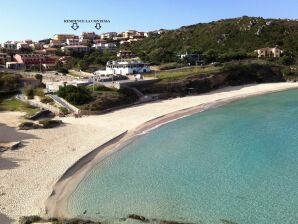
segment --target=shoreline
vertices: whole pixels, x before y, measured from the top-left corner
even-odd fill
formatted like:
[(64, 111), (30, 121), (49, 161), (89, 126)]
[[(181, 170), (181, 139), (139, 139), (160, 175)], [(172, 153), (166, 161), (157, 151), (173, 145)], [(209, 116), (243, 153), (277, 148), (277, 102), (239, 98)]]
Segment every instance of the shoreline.
[(145, 135), (151, 131), (169, 123), (211, 109), (217, 108), (236, 101), (252, 97), (274, 93), (298, 88), (298, 87), (287, 87), (289, 88), (272, 90), (262, 92), (242, 94), (234, 96), (216, 100), (191, 107), (175, 111), (149, 120), (131, 130), (127, 130), (114, 138), (96, 148), (87, 154), (69, 168), (58, 181), (54, 186), (52, 193), (46, 202), (46, 217), (53, 218), (51, 217), (66, 219), (74, 218), (67, 210), (69, 198), (79, 185), (98, 163), (122, 149), (136, 139), (143, 135)]
[[(15, 129), (19, 119), (21, 118), (22, 113), (16, 112), (4, 112), (0, 113), (0, 133), (0, 139), (22, 137), (23, 147), (17, 150), (11, 151), (6, 151), (0, 154), (1, 159), (6, 162), (7, 166), (0, 168), (0, 176), (1, 180), (0, 189), (0, 198), (1, 202), (0, 213), (12, 221), (8, 223), (18, 223), (17, 220), (22, 216), (34, 215), (45, 216), (45, 203), (53, 191), (53, 187), (57, 185), (63, 176), (66, 181), (74, 180), (75, 175), (69, 171), (75, 165), (77, 169), (83, 166), (77, 163), (85, 158), (87, 162), (85, 166), (91, 166), (91, 160), (96, 155), (103, 155), (105, 151), (112, 154), (113, 150), (99, 150), (91, 156), (89, 154), (101, 146), (105, 145), (128, 130), (127, 134), (120, 139), (116, 139), (121, 141), (129, 135), (137, 137), (165, 123), (178, 119), (180, 112), (180, 118), (186, 116), (186, 112), (191, 114), (236, 100), (248, 97), (292, 89), (298, 89), (298, 83), (269, 83), (265, 84), (256, 84), (240, 86), (227, 87), (203, 94), (158, 101), (137, 105), (111, 112), (107, 114), (87, 116), (77, 119), (73, 117), (60, 118), (66, 125), (52, 129), (42, 129), (23, 131)], [(56, 196), (61, 198), (67, 193), (71, 193), (71, 189), (65, 186), (60, 192), (55, 191)], [(2, 128), (8, 126), (14, 132), (1, 132)], [(176, 114), (172, 119), (165, 120), (170, 115)], [(116, 146), (124, 146), (117, 141)], [(81, 172), (82, 178), (85, 174)], [(56, 209), (59, 210), (59, 206), (64, 207), (59, 205)], [(197, 107), (198, 111), (194, 111)], [(139, 131), (138, 135), (135, 131)]]

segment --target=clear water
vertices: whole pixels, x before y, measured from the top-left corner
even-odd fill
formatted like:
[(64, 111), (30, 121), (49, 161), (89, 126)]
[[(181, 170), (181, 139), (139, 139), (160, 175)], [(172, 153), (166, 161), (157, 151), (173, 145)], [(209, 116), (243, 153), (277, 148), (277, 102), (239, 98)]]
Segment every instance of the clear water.
[[(129, 214), (137, 214), (152, 218), (198, 223), (222, 223), (269, 224), (291, 224), (298, 223), (298, 89), (284, 92), (249, 98), (187, 117), (161, 127), (139, 138), (123, 149), (98, 164), (82, 182), (70, 198), (68, 209), (75, 216), (104, 220), (113, 223)], [(82, 215), (86, 209), (87, 213)]]

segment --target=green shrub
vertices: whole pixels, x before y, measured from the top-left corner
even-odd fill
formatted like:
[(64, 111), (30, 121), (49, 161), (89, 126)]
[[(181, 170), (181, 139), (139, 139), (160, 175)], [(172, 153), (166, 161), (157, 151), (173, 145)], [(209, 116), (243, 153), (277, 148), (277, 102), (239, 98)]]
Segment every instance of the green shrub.
[(25, 217), (21, 217), (19, 221), (20, 224), (29, 224), (43, 220), (42, 219), (42, 218), (38, 216), (23, 216)]
[(22, 83), (20, 78), (22, 77), (20, 75), (12, 74), (0, 74), (0, 90), (7, 91), (13, 91), (17, 90), (21, 87)]
[(41, 82), (42, 82), (43, 77), (42, 74), (37, 74), (36, 73), (35, 78)]
[(286, 68), (282, 70), (282, 72), (285, 77), (290, 76), (296, 76), (297, 75), (295, 71), (294, 71), (289, 68)]
[(47, 119), (43, 119), (45, 120), (40, 120), (39, 123), (44, 129), (54, 128), (62, 124), (62, 121), (60, 120), (55, 120)]
[(33, 122), (29, 122), (25, 121), (27, 122), (23, 122), (18, 126), (20, 130), (25, 130), (38, 129), (41, 127)]
[(44, 97), (45, 95), (45, 94), (42, 88), (35, 88), (34, 90), (34, 94), (35, 96)]
[(296, 61), (295, 57), (291, 55), (286, 55), (288, 56), (283, 56), (281, 59), (281, 63), (284, 65), (293, 65), (297, 62)]
[(99, 85), (101, 84), (97, 85), (94, 87), (95, 92), (96, 91), (116, 91), (116, 89), (107, 87), (103, 85)]
[(33, 99), (34, 97), (34, 90), (33, 86), (29, 85), (24, 88), (24, 93), (28, 98), (29, 99)]
[(65, 107), (59, 107), (60, 112), (62, 115), (66, 115), (70, 113), (69, 112)]
[(90, 102), (92, 99), (91, 93), (87, 88), (83, 87), (78, 87), (70, 85), (68, 86), (59, 87), (58, 96), (63, 98), (69, 102), (76, 105), (81, 105)]
[(41, 97), (41, 102), (47, 104), (48, 103), (52, 103), (55, 101), (50, 97), (46, 96), (42, 98)]

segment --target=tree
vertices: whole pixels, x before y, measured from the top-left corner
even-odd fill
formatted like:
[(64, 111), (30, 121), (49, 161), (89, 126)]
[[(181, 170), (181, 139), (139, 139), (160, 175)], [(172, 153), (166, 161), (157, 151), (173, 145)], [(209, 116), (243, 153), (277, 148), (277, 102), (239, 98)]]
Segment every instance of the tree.
[(5, 75), (0, 75), (0, 89), (6, 91), (13, 91), (18, 90), (21, 86), (21, 82), (20, 77), (21, 79), (20, 75), (12, 74), (3, 74)]
[(216, 61), (217, 61), (218, 57), (218, 52), (216, 50), (212, 49), (211, 49), (207, 51), (203, 54), (204, 59), (209, 63)]
[(65, 67), (63, 63), (61, 61), (57, 61), (56, 65), (55, 66), (55, 67), (58, 72), (64, 74), (62, 75), (66, 75), (68, 73), (68, 69), (66, 68)]
[(88, 62), (87, 62), (84, 60), (79, 60), (78, 65), (79, 69), (82, 70), (87, 70), (89, 66)]
[(36, 73), (35, 78), (40, 81), (41, 84), (42, 82), (43, 76), (41, 74), (37, 74)]
[(24, 93), (27, 97), (29, 99), (33, 99), (34, 97), (34, 90), (33, 86), (29, 85), (24, 88)]
[(290, 55), (285, 55), (287, 56), (283, 56), (281, 60), (281, 63), (284, 65), (294, 65), (296, 62), (296, 60), (294, 56)]
[(83, 87), (78, 87), (70, 85), (66, 86), (60, 87), (58, 93), (57, 91), (58, 96), (63, 98), (69, 102), (76, 105), (81, 105), (89, 102), (92, 98), (91, 93), (87, 88)]

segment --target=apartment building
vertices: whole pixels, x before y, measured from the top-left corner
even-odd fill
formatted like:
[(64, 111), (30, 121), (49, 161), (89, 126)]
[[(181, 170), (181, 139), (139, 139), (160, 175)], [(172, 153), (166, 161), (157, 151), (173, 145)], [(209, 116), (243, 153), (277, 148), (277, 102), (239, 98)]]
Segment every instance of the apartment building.
[(65, 46), (64, 41), (58, 40), (51, 40), (47, 47), (48, 48), (59, 47), (57, 48), (64, 46), (64, 44)]
[(74, 46), (65, 46), (60, 49), (64, 52), (69, 51), (71, 51), (81, 53), (85, 53), (90, 51), (90, 48), (87, 46), (81, 45), (78, 45)]
[(75, 46), (80, 45), (79, 39), (67, 39), (66, 42), (67, 45), (71, 46)]
[(12, 58), (19, 64), (23, 64), (27, 67), (37, 66), (43, 64), (47, 63), (46, 58), (46, 56), (42, 54), (17, 54)]
[(29, 49), (30, 48), (29, 44), (24, 42), (19, 42), (21, 43), (17, 43), (17, 50), (24, 49)]
[(255, 50), (255, 51), (258, 55), (258, 58), (269, 57), (278, 58), (282, 56), (283, 52), (277, 45), (276, 47), (272, 48), (270, 48), (268, 47)]
[(3, 42), (2, 46), (4, 49), (11, 50), (17, 50), (17, 43), (13, 41), (8, 41), (4, 43)]
[(115, 51), (117, 46), (115, 43), (97, 43), (99, 44), (94, 44), (93, 43), (92, 48), (94, 48), (101, 51), (107, 50), (110, 51)]
[(78, 36), (71, 34), (56, 34), (53, 36), (53, 40), (64, 42), (66, 42), (67, 39), (78, 39)]
[(136, 56), (129, 50), (121, 50), (117, 53), (117, 57), (120, 58), (132, 58)]
[(11, 60), (11, 56), (9, 54), (5, 53), (0, 53), (0, 65), (4, 65), (7, 63), (5, 62), (10, 62)]
[(93, 40), (97, 38), (97, 34), (94, 33), (96, 32), (82, 32), (80, 38), (81, 39), (86, 39)]
[(112, 39), (117, 36), (117, 32), (109, 32), (101, 34), (101, 39)]

